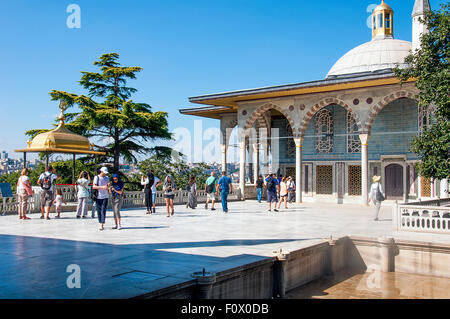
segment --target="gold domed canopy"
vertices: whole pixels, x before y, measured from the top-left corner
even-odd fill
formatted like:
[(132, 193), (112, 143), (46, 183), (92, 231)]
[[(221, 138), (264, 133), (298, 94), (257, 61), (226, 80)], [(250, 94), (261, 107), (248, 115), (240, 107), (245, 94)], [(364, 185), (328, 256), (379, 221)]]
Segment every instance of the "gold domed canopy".
[(77, 154), (82, 154), (105, 155), (106, 153), (93, 150), (93, 144), (91, 144), (87, 138), (76, 134), (67, 129), (64, 122), (65, 118), (64, 111), (66, 108), (63, 102), (60, 103), (61, 113), (59, 117), (60, 123), (57, 128), (51, 131), (39, 134), (30, 142), (28, 142), (28, 149), (15, 150), (15, 152), (22, 152), (26, 153), (35, 152), (58, 153)]
[(382, 0), (382, 3), (376, 7), (374, 11), (376, 12), (377, 11), (387, 10), (388, 11), (393, 11), (393, 9)]
[(394, 23), (393, 19), (394, 17), (394, 13), (393, 9), (382, 0), (382, 3), (376, 7), (372, 14), (372, 40), (387, 39), (393, 39), (394, 29)]

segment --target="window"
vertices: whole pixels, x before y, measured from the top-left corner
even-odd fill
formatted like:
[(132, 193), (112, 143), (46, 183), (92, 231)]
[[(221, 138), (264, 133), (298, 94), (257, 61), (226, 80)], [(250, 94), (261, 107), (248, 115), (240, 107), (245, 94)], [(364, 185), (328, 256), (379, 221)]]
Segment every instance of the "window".
[(375, 31), (376, 27), (376, 18), (374, 15), (373, 20), (373, 28)]
[(391, 16), (392, 15), (388, 14), (386, 16), (385, 22), (386, 26), (384, 26), (388, 29), (392, 28), (391, 27)]
[(286, 143), (286, 154), (288, 158), (295, 158), (296, 154), (296, 147), (294, 139), (291, 137), (293, 137), (293, 133), (292, 129), (290, 125), (286, 119), (286, 138), (287, 136)]
[(331, 153), (333, 150), (333, 119), (332, 114), (328, 109), (323, 109), (316, 114), (315, 125), (316, 144), (315, 147), (317, 153)]
[(381, 13), (379, 14), (378, 15), (378, 28), (383, 28), (383, 14)]
[(350, 153), (360, 153), (361, 151), (361, 144), (359, 138), (359, 133), (357, 124), (352, 114), (352, 113), (347, 111), (347, 119), (346, 123), (347, 129), (347, 152)]

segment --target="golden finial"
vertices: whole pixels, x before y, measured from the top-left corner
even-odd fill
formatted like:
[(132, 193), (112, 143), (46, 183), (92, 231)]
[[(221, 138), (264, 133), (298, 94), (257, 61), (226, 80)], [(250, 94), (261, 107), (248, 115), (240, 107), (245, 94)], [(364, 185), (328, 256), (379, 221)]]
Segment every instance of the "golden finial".
[(32, 143), (32, 141), (30, 140), (27, 141), (28, 147), (29, 148), (30, 148)]
[(60, 101), (59, 107), (61, 111), (60, 116), (59, 114), (58, 120), (60, 120), (60, 125), (63, 126), (66, 118), (64, 114), (64, 112), (67, 108), (67, 105), (65, 101)]

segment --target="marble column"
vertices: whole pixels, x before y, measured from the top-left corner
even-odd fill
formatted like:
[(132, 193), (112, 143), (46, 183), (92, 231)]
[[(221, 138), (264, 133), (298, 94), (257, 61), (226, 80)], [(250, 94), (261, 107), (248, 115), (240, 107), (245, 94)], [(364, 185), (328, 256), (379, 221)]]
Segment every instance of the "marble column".
[(253, 162), (254, 162), (253, 166), (254, 170), (254, 182), (255, 186), (259, 175), (259, 155), (260, 157), (259, 149), (260, 145), (257, 143), (255, 143), (251, 146), (253, 146), (253, 152), (254, 158)]
[(408, 194), (409, 192), (407, 182), (407, 165), (406, 163), (403, 167), (403, 199), (404, 203), (408, 202)]
[(227, 145), (225, 144), (221, 144), (222, 156), (222, 171), (228, 172), (227, 171)]
[(361, 143), (361, 161), (362, 183), (362, 198), (361, 200), (363, 205), (368, 206), (368, 172), (369, 167), (368, 156), (368, 146), (369, 138), (370, 138), (369, 134), (360, 134), (359, 136)]
[(294, 139), (296, 146), (296, 180), (295, 184), (296, 188), (296, 202), (298, 203), (302, 203), (302, 179), (303, 181), (302, 174), (303, 176), (302, 167), (303, 165), (302, 160), (302, 150), (303, 138), (296, 138)]
[(239, 185), (241, 193), (241, 199), (244, 200), (245, 198), (245, 180), (246, 152), (246, 145), (245, 140), (241, 142), (240, 143), (240, 172)]
[(269, 172), (269, 145), (267, 141), (263, 144), (263, 154), (264, 168), (263, 173), (265, 177)]

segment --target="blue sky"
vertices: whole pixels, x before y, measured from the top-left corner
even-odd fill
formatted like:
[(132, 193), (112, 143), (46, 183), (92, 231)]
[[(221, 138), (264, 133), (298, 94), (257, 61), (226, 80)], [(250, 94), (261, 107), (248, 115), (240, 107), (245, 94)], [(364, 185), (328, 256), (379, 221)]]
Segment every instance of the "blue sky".
[[(85, 92), (79, 85), (80, 71), (96, 71), (92, 63), (103, 53), (118, 52), (123, 64), (144, 67), (137, 80), (128, 83), (139, 90), (133, 100), (151, 104), (155, 110), (168, 111), (171, 130), (181, 126), (193, 130), (194, 117), (180, 115), (178, 109), (196, 106), (188, 102), (189, 96), (323, 79), (337, 59), (354, 47), (371, 39), (371, 31), (366, 25), (368, 5), (381, 3), (377, 0), (322, 1), (228, 0), (201, 0), (176, 1), (130, 0), (126, 1), (104, 0), (75, 0), (71, 1), (51, 0), (0, 0), (0, 38), (2, 43), (0, 53), (0, 150), (7, 150), (13, 158), (12, 149), (26, 147), (25, 130), (32, 128), (50, 128), (58, 111), (58, 103), (50, 101), (48, 93), (53, 89), (63, 90), (80, 94)], [(395, 38), (411, 41), (411, 16), (414, 0), (387, 0), (395, 11)], [(67, 16), (66, 8), (73, 2), (81, 7), (81, 29), (69, 29), (66, 24)], [(213, 120), (203, 120), (203, 128), (218, 127), (220, 122)], [(445, 1), (431, 0), (432, 9), (436, 9)]]

